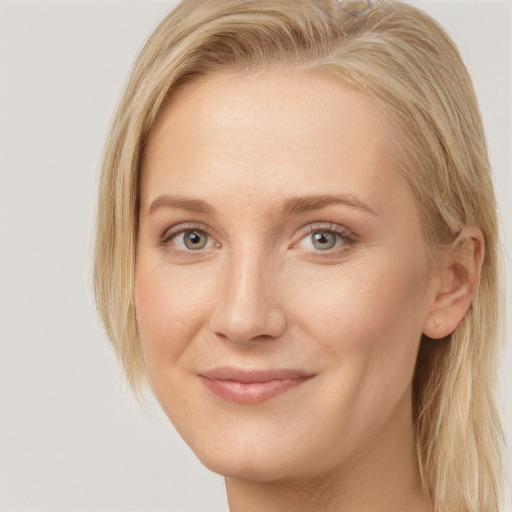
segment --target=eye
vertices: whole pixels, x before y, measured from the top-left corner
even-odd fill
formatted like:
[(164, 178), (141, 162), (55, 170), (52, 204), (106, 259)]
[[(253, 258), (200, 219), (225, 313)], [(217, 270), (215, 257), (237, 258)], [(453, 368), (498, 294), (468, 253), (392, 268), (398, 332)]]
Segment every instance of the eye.
[(215, 243), (214, 239), (205, 231), (194, 227), (188, 228), (182, 225), (173, 227), (165, 231), (161, 238), (161, 245), (175, 250), (187, 252), (196, 252), (213, 247), (213, 246), (217, 247), (219, 244)]
[(332, 232), (327, 232), (317, 231), (310, 234), (311, 242), (315, 249), (322, 250), (326, 250), (334, 248), (337, 244), (339, 236)]
[(177, 235), (177, 239), (181, 241), (185, 247), (189, 250), (198, 250), (202, 249), (207, 246), (208, 240), (208, 235), (202, 231), (194, 230), (187, 230)]
[(354, 240), (352, 233), (347, 229), (340, 226), (313, 225), (308, 227), (306, 235), (302, 237), (302, 238), (296, 247), (316, 252), (327, 252), (339, 249), (346, 249)]

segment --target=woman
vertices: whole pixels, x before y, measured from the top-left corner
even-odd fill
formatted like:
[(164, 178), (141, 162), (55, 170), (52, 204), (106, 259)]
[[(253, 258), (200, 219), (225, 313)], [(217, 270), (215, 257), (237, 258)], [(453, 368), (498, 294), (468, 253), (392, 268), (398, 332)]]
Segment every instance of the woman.
[(207, 468), (225, 476), (231, 511), (266, 510), (499, 511), (500, 429), (493, 397), (499, 344), (499, 259), (496, 210), (485, 141), (471, 81), (452, 41), (430, 17), (401, 2), (338, 2), (327, 0), (224, 0), (212, 2), (185, 0), (158, 27), (140, 54), (120, 104), (107, 141), (99, 199), (95, 278), (97, 301), (106, 329), (136, 393), (146, 380), (174, 426)]

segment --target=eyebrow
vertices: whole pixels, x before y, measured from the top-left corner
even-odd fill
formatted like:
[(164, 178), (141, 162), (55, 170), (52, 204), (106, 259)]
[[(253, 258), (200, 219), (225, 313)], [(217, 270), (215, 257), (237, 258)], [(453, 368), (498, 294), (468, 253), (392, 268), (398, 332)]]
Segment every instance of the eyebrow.
[[(296, 197), (290, 198), (285, 201), (282, 210), (282, 216), (290, 216), (308, 211), (320, 209), (333, 204), (337, 204), (347, 206), (373, 216), (378, 216), (380, 215), (367, 205), (352, 195), (344, 194), (338, 194), (334, 195), (322, 194)], [(158, 197), (152, 202), (149, 208), (149, 214), (162, 207), (172, 208), (186, 210), (198, 213), (210, 214), (215, 213), (215, 209), (202, 199), (197, 198), (165, 194)]]
[(308, 196), (291, 198), (286, 201), (283, 208), (283, 215), (289, 216), (307, 211), (316, 210), (334, 204), (339, 204), (345, 206), (347, 206), (373, 216), (379, 216), (379, 214), (362, 201), (351, 195), (347, 194), (325, 195), (312, 195)]
[(149, 208), (149, 214), (153, 213), (156, 210), (163, 207), (179, 209), (191, 211), (198, 213), (214, 213), (214, 208), (201, 199), (190, 197), (178, 196), (165, 194), (158, 197), (152, 202)]

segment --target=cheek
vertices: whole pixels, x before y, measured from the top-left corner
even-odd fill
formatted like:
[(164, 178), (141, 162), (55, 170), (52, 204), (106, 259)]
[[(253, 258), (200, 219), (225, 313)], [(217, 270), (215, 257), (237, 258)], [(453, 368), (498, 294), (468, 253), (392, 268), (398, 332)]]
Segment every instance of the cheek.
[(143, 261), (138, 263), (136, 277), (135, 291), (137, 319), (144, 357), (150, 374), (161, 369), (163, 361), (167, 364), (178, 361), (192, 339), (203, 323), (206, 306), (205, 295), (206, 281), (192, 277), (187, 269), (177, 273), (171, 272), (169, 268), (164, 265), (151, 266)]
[(412, 378), (417, 350), (421, 335), (424, 301), (416, 262), (380, 256), (367, 261), (362, 259), (338, 268), (320, 269), (314, 280), (315, 287), (295, 287), (294, 300), (297, 321), (308, 331), (309, 337), (316, 339), (342, 373), (353, 375), (355, 379), (365, 380), (375, 386), (385, 387), (387, 381), (391, 387), (393, 380), (401, 380), (401, 386)]

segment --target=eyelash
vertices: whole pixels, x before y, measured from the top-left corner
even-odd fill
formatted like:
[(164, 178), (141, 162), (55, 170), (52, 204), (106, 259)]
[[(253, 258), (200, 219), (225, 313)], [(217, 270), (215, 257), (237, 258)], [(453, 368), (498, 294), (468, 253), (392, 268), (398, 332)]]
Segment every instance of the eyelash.
[(313, 251), (315, 256), (324, 257), (331, 257), (347, 250), (357, 242), (357, 237), (352, 231), (345, 227), (340, 225), (328, 222), (320, 222), (309, 225), (303, 233), (298, 243), (293, 244), (292, 248), (296, 248), (309, 237), (316, 233), (334, 235), (338, 240), (335, 247), (322, 250), (318, 249)]
[[(172, 242), (181, 235), (183, 235), (189, 232), (194, 232), (206, 235), (209, 239), (213, 240), (213, 236), (208, 231), (204, 225), (192, 223), (183, 223), (165, 230), (160, 239), (160, 245), (166, 249), (170, 249), (193, 256), (205, 253), (202, 249), (196, 250), (192, 250), (185, 248), (177, 248), (172, 246)], [(220, 247), (219, 243), (215, 241), (214, 246), (216, 247)]]
[[(320, 249), (310, 251), (321, 257), (332, 256), (342, 251), (346, 251), (349, 247), (357, 242), (357, 238), (355, 234), (347, 228), (330, 222), (319, 222), (308, 225), (302, 232), (300, 236), (300, 240), (289, 247), (294, 250), (309, 236), (318, 233), (334, 235), (342, 244), (335, 247), (322, 250)], [(173, 247), (172, 242), (181, 235), (191, 232), (195, 232), (206, 235), (210, 240), (214, 240), (212, 236), (204, 225), (192, 223), (185, 223), (166, 229), (162, 234), (160, 240), (160, 245), (167, 250), (171, 249), (179, 252), (194, 256), (200, 255), (205, 253), (203, 248), (195, 250)], [(213, 246), (216, 248), (221, 247), (221, 244), (215, 241)]]

